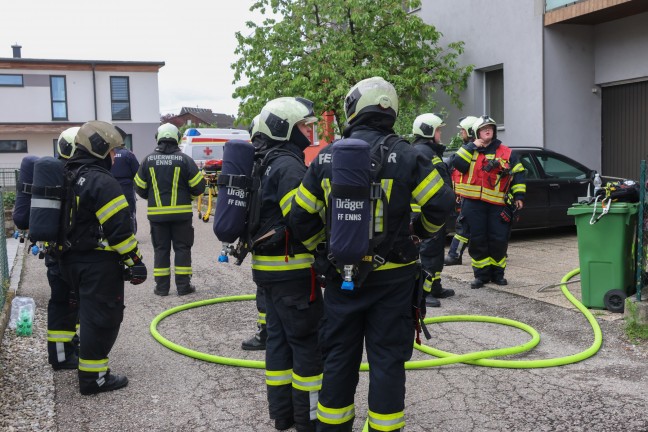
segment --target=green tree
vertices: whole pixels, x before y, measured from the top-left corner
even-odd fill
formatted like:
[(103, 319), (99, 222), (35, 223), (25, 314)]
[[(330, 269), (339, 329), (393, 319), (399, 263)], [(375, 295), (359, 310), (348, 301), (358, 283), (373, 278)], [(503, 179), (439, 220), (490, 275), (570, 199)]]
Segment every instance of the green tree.
[(258, 0), (249, 10), (259, 10), (266, 17), (262, 23), (246, 22), (250, 35), (236, 34), (238, 45), (235, 52), (239, 57), (231, 66), (234, 71), (234, 83), (244, 83), (235, 89), (233, 96), (242, 100), (238, 115), (239, 124), (249, 124), (267, 101), (280, 96), (301, 96), (314, 101), (317, 112), (333, 111), (344, 122), (343, 100), (350, 87), (365, 77), (381, 76), (395, 85), (400, 101), (400, 112), (396, 130), (401, 133), (411, 132), (411, 124), (417, 114), (433, 111), (436, 105), (434, 94), (438, 91), (445, 92), (456, 106), (461, 107), (459, 92), (464, 89), (472, 67), (461, 67), (457, 61), (463, 50), (463, 42), (453, 42), (444, 47), (439, 46), (440, 34), (433, 26), (425, 24), (418, 16), (406, 12), (404, 8), (414, 8), (420, 5), (420, 0), (328, 0), (324, 2), (313, 0)]

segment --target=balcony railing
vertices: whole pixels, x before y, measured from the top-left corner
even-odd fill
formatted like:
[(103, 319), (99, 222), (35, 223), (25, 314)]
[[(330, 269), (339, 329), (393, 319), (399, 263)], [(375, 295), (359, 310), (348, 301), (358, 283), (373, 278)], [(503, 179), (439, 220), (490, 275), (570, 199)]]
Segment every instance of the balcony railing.
[(572, 4), (577, 3), (582, 0), (577, 1), (575, 0), (546, 0), (545, 3), (545, 12)]

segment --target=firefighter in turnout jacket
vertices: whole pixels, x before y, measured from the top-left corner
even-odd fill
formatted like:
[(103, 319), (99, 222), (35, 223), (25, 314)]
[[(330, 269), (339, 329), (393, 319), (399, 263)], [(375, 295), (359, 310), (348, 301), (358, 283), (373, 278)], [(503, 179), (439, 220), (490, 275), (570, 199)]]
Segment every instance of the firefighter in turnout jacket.
[(154, 250), (154, 272), (155, 285), (154, 294), (161, 296), (169, 295), (171, 272), (170, 255), (172, 246), (175, 254), (174, 261), (175, 282), (178, 296), (193, 293), (196, 289), (191, 283), (192, 270), (191, 263), (191, 250), (194, 240), (192, 200), (202, 194), (205, 188), (205, 180), (191, 157), (181, 152), (178, 146), (180, 133), (174, 125), (166, 123), (159, 127), (156, 136), (157, 147), (154, 152), (144, 158), (135, 177), (135, 191), (141, 197), (148, 200), (147, 214), (150, 224), (151, 237)]
[[(420, 257), (424, 280), (423, 288), (425, 293), (427, 306), (439, 307), (441, 302), (437, 299), (454, 296), (455, 292), (451, 289), (443, 289), (441, 281), (441, 272), (443, 268), (444, 260), (446, 230), (444, 226), (429, 239), (423, 239), (419, 246)], [(441, 144), (441, 128), (446, 125), (438, 114), (426, 113), (417, 117), (413, 124), (413, 134), (415, 138), (412, 146), (431, 161), (433, 166), (439, 173), (445, 184), (450, 185), (452, 184), (448, 168), (442, 158), (446, 147)], [(420, 206), (413, 206), (414, 212), (420, 212)]]
[[(78, 369), (78, 338), (76, 333), (78, 317), (78, 302), (77, 295), (63, 278), (61, 272), (58, 259), (48, 252), (44, 257), (45, 264), (47, 269), (47, 277), (51, 292), (47, 310), (47, 331), (48, 361), (54, 370)], [(67, 160), (71, 157), (75, 149), (75, 137), (80, 127), (73, 127), (67, 129), (60, 134), (57, 144), (57, 152), (60, 159)]]
[(511, 149), (498, 140), (496, 134), (496, 122), (487, 115), (478, 118), (472, 127), (476, 136), (475, 141), (463, 145), (457, 152), (452, 164), (461, 174), (460, 180), (456, 185), (456, 191), (463, 199), (462, 212), (470, 228), (470, 241), (468, 249), (471, 257), (475, 279), (471, 284), (471, 288), (481, 288), (485, 283), (492, 282), (498, 285), (508, 285), (504, 276), (507, 257), (508, 240), (516, 212), (522, 209), (526, 188), (524, 181), (524, 167), (512, 154)]
[(266, 382), (270, 418), (275, 420), (275, 429), (284, 430), (295, 424), (298, 432), (314, 431), (314, 425), (317, 395), (321, 385), (322, 363), (317, 331), (323, 308), (321, 288), (315, 286), (311, 271), (313, 256), (292, 234), (287, 222), (293, 207), (293, 198), (306, 170), (303, 151), (310, 144), (309, 137), (315, 119), (312, 102), (302, 98), (282, 97), (268, 102), (261, 111), (259, 119), (259, 137), (255, 141), (257, 154), (264, 157), (261, 179), (261, 205), (259, 231), (252, 237), (256, 239), (252, 252), (252, 272), (255, 283), (265, 292), (267, 330), (266, 353)]
[[(327, 262), (327, 227), (321, 214), (329, 211), (332, 171), (331, 145), (324, 148), (312, 162), (296, 194), (290, 221), (294, 234), (312, 251), (316, 251), (319, 273), (327, 274), (324, 317), (320, 330), (320, 341), (324, 356), (324, 373), (317, 411), (317, 431), (351, 431), (355, 415), (354, 399), (364, 344), (370, 366), (369, 406), (368, 421), (370, 431), (396, 431), (404, 428), (405, 362), (411, 358), (414, 339), (413, 297), (417, 272), (418, 250), (410, 234), (410, 228), (420, 237), (429, 238), (441, 228), (454, 202), (454, 194), (431, 164), (430, 160), (419, 153), (406, 141), (392, 134), (398, 111), (398, 100), (395, 88), (381, 77), (373, 77), (361, 81), (350, 89), (343, 103), (348, 123), (343, 136), (364, 141), (372, 147), (372, 153), (385, 155), (377, 160), (382, 166), (376, 179), (388, 199), (387, 209), (377, 204), (373, 230), (378, 233), (387, 231), (382, 243), (362, 260), (384, 263), (368, 274), (364, 282), (350, 290), (343, 288), (343, 281), (338, 271), (323, 268), (334, 264)], [(410, 225), (411, 201), (421, 207), (418, 218)]]
[[(462, 256), (468, 244), (470, 235), (469, 228), (461, 211), (462, 198), (457, 194), (457, 212), (458, 214), (455, 225), (455, 234), (452, 240), (447, 254), (444, 260), (444, 266), (462, 265)], [(460, 130), (459, 134), (464, 144), (474, 141), (475, 137), (472, 127), (478, 117), (471, 116), (461, 117), (457, 126)], [(450, 168), (453, 185), (460, 182), (461, 174), (456, 169)], [(448, 161), (448, 165), (452, 167), (452, 162), (457, 153), (453, 153)]]
[[(65, 166), (66, 176), (70, 183), (64, 214), (62, 227), (66, 241), (62, 244), (68, 249), (62, 253), (60, 265), (64, 277), (79, 296), (80, 337), (81, 341), (78, 368), (80, 392), (85, 395), (120, 389), (128, 384), (127, 377), (112, 374), (108, 362), (108, 355), (117, 337), (123, 317), (124, 305), (124, 277), (127, 273), (132, 284), (140, 284), (146, 280), (147, 272), (141, 258), (137, 242), (131, 228), (128, 204), (118, 183), (110, 173), (115, 148), (123, 143), (121, 135), (111, 124), (99, 121), (89, 121), (82, 126), (75, 137), (76, 150)], [(129, 267), (128, 272), (124, 272), (124, 263)]]

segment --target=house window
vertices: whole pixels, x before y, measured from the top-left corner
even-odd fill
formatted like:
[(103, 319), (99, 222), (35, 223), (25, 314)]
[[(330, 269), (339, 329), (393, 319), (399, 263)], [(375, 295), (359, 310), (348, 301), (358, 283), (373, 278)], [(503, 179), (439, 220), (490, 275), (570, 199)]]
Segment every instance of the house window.
[(27, 140), (0, 140), (0, 153), (27, 153)]
[(111, 102), (112, 120), (131, 120), (130, 100), (129, 93), (129, 77), (110, 77), (111, 97)]
[(50, 76), (51, 101), (52, 107), (52, 120), (68, 120), (67, 111), (66, 82), (65, 76)]
[(127, 149), (132, 151), (132, 134), (127, 134), (124, 138), (124, 144)]
[(501, 127), (505, 124), (504, 111), (504, 74), (502, 66), (498, 67), (500, 68), (484, 71), (484, 112), (497, 122), (498, 126)]
[(22, 75), (0, 74), (0, 86), (10, 86), (21, 87), (24, 85), (23, 81), (23, 77)]

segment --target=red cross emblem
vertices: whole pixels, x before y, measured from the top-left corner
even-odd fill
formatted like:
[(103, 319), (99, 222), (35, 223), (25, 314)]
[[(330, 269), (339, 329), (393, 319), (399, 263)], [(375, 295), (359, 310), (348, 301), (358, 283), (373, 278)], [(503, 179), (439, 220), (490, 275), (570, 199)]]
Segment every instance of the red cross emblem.
[(203, 151), (205, 155), (210, 156), (213, 151), (208, 147), (206, 147)]

